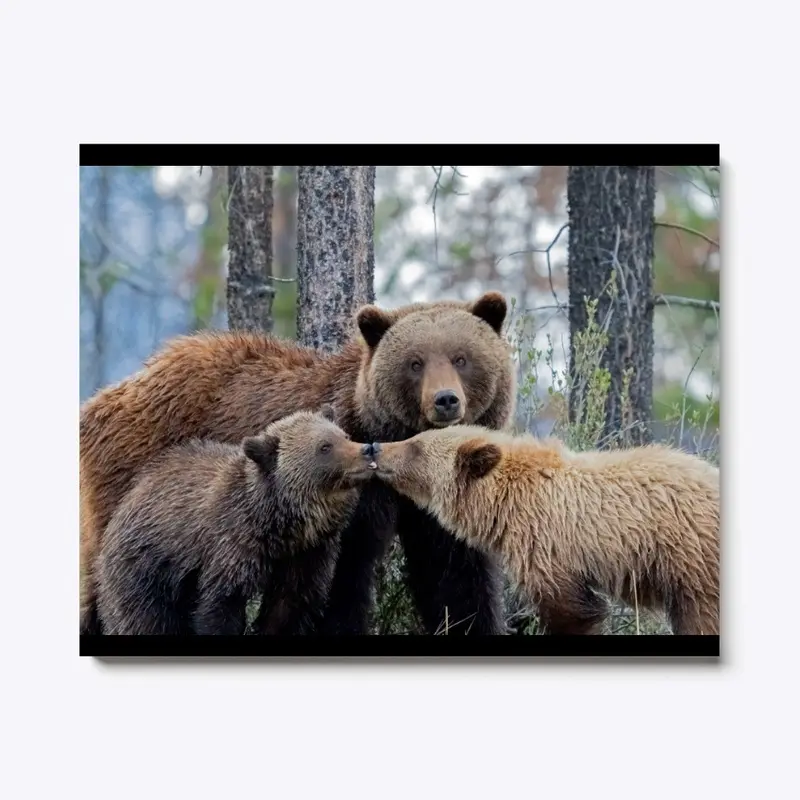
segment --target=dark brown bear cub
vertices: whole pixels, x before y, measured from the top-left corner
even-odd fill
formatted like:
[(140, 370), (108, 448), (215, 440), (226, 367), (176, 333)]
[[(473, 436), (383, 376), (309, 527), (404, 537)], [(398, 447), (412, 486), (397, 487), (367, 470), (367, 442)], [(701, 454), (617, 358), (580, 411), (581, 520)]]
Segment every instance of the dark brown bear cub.
[[(337, 536), (356, 509), (362, 483), (372, 477), (371, 446), (352, 442), (332, 421), (332, 411), (327, 407), (321, 415), (301, 411), (270, 425), (263, 434), (245, 439), (241, 446), (196, 439), (170, 449), (143, 470), (107, 526), (98, 566), (98, 611), (105, 634), (243, 634), (246, 603), (287, 570), (272, 566), (314, 553), (320, 572), (308, 587), (272, 585), (265, 594), (270, 607), (262, 609), (262, 619), (275, 618), (276, 627), (291, 610), (295, 592), (317, 592), (316, 601), (323, 604), (335, 562)], [(317, 550), (322, 544), (326, 558)]]

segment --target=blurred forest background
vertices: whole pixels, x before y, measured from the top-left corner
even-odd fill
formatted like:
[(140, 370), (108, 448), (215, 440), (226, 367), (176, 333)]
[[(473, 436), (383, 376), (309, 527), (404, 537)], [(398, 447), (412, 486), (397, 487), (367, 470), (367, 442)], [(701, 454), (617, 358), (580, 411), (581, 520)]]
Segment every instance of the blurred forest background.
[[(80, 168), (80, 400), (138, 370), (143, 360), (170, 337), (207, 327), (226, 327), (225, 280), (227, 264), (227, 180), (224, 167), (116, 167)], [(444, 297), (470, 299), (489, 289), (500, 290), (533, 320), (537, 342), (555, 341), (556, 367), (563, 369), (568, 334), (566, 274), (567, 230), (550, 246), (566, 219), (566, 167), (538, 166), (450, 167), (377, 167), (375, 209), (375, 300), (386, 307)], [(701, 166), (657, 167), (656, 222), (685, 226), (656, 228), (655, 293), (718, 301), (720, 258), (717, 245), (684, 229), (688, 227), (717, 242), (719, 223), (718, 173)], [(655, 308), (654, 409), (656, 439), (665, 437), (677, 404), (687, 403), (712, 416), (703, 442), (686, 430), (686, 446), (711, 448), (718, 421), (719, 377), (719, 321), (715, 310), (665, 303)], [(273, 309), (275, 335), (294, 338), (296, 315), (295, 256), (297, 208), (297, 167), (280, 166), (276, 167), (273, 218), (273, 269), (278, 281)], [(530, 424), (546, 427), (547, 411)]]
[[(552, 432), (564, 410), (560, 389), (569, 351), (567, 272), (567, 167), (547, 166), (436, 167), (431, 166), (376, 167), (375, 184), (375, 302), (386, 307), (442, 298), (471, 299), (492, 288), (503, 292), (514, 307), (507, 333), (517, 347), (521, 381), (517, 426), (543, 436)], [(208, 327), (226, 328), (226, 279), (228, 259), (228, 179), (226, 167), (80, 167), (80, 400), (138, 370), (144, 360), (170, 337)], [(719, 170), (712, 166), (657, 166), (656, 174), (654, 286), (653, 436), (717, 461), (719, 429)], [(272, 211), (273, 278), (276, 292), (272, 310), (275, 335), (294, 339), (296, 327), (297, 166), (274, 167), (274, 205)], [(395, 632), (402, 598), (389, 598), (393, 617), (378, 620), (376, 632)], [(379, 580), (379, 593), (391, 595), (394, 568)], [(397, 552), (390, 563), (402, 570)]]

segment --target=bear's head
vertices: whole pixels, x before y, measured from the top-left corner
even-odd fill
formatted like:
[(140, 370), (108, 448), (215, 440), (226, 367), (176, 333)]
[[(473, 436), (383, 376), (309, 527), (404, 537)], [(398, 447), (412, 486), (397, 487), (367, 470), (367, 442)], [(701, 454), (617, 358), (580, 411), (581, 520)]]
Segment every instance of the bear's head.
[(353, 442), (334, 422), (334, 410), (326, 404), (319, 413), (300, 411), (274, 422), (262, 434), (246, 438), (243, 443), (244, 454), (267, 476), (274, 477), (277, 485), (286, 489), (301, 500), (310, 502), (316, 496), (355, 489), (374, 475), (375, 467), (372, 455), (372, 445)]
[(358, 404), (366, 420), (384, 432), (400, 431), (411, 432), (479, 422), (493, 427), (502, 427), (512, 415), (514, 399), (514, 375), (509, 345), (501, 333), (507, 310), (505, 298), (497, 292), (488, 292), (472, 303), (446, 302), (412, 305), (388, 312), (372, 305), (362, 307), (357, 313), (357, 324), (366, 346), (356, 393)]
[(469, 538), (472, 530), (487, 528), (486, 519), (497, 512), (498, 488), (492, 478), (503, 459), (502, 441), (507, 435), (475, 426), (456, 426), (450, 428), (423, 432), (403, 441), (374, 444), (377, 477), (420, 507), (434, 515), (445, 528), (458, 535)]

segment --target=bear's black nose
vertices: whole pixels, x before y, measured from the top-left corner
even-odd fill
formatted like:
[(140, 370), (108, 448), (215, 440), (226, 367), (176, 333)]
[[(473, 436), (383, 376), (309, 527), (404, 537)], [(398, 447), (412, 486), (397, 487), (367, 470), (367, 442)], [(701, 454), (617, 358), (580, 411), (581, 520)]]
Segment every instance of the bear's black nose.
[(380, 443), (376, 442), (372, 443), (373, 455), (377, 457), (381, 452), (382, 448)]
[(373, 444), (363, 444), (361, 450), (362, 454), (366, 457), (371, 459), (373, 456)]
[(434, 395), (434, 404), (437, 410), (449, 413), (454, 413), (458, 409), (460, 402), (458, 397), (453, 390), (441, 390)]

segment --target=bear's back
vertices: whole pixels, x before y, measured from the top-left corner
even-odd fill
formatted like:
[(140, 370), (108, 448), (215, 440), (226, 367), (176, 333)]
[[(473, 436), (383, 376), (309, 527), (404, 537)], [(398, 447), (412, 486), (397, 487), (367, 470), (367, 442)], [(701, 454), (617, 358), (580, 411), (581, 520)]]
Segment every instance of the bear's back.
[(189, 440), (158, 455), (139, 473), (109, 522), (106, 534), (108, 548), (124, 545), (131, 550), (146, 545), (193, 557), (201, 557), (224, 530), (225, 522), (219, 518), (230, 505), (242, 500), (246, 480), (244, 460), (240, 447), (212, 441)]

